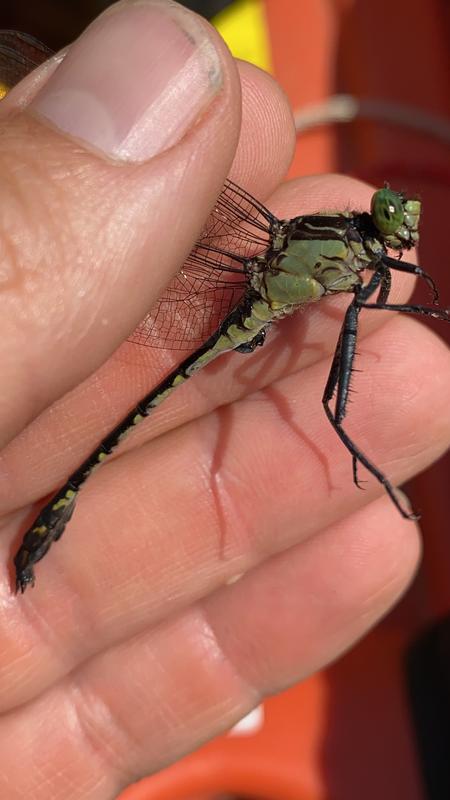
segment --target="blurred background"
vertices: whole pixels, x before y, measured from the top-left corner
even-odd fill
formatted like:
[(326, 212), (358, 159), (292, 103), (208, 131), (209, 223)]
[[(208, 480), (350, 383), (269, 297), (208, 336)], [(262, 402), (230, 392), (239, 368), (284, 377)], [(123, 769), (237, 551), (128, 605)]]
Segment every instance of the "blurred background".
[[(271, 698), (231, 732), (164, 771), (128, 788), (120, 800), (237, 800), (442, 800), (450, 795), (450, 461), (448, 457), (406, 487), (415, 508), (421, 509), (425, 554), (421, 571), (404, 600), (376, 629), (339, 662), (276, 698)], [(296, 117), (299, 141), (289, 177), (332, 171), (345, 172), (379, 186), (384, 183), (420, 196), (425, 206), (420, 251), (422, 265), (436, 278), (444, 303), (450, 296), (450, 276), (447, 237), (450, 202), (450, 95), (449, 78), (450, 4), (443, 0), (237, 0), (191, 1), (183, 4), (211, 19), (238, 57), (250, 60), (272, 73), (286, 90)], [(94, 17), (111, 3), (106, 0), (2, 0), (0, 27), (25, 30), (56, 50), (73, 40)], [(416, 299), (429, 300), (422, 288)], [(433, 328), (448, 337), (443, 325)]]

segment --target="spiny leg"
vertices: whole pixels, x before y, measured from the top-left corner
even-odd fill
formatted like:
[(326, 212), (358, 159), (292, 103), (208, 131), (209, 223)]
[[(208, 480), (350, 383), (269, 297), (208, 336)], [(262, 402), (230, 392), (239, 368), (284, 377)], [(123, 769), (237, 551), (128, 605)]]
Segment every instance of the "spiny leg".
[(407, 262), (403, 262), (383, 254), (382, 258), (382, 262), (390, 269), (401, 272), (414, 275), (422, 279), (427, 283), (433, 294), (433, 302), (436, 306), (439, 301), (439, 294), (434, 279), (419, 266)]
[[(340, 408), (341, 422), (345, 415), (350, 387), (351, 374), (354, 370), (354, 361), (356, 350), (357, 316), (359, 312), (358, 305), (354, 301), (354, 310), (349, 312), (349, 316), (353, 316), (354, 338), (347, 318), (347, 332), (353, 339), (353, 349), (351, 355), (346, 346), (343, 358), (348, 362), (348, 367), (345, 378), (339, 382), (341, 363), (342, 340), (345, 327), (345, 320), (341, 330), (332, 365), (324, 394), (331, 399), (338, 386), (338, 394), (336, 402), (335, 418)], [(380, 263), (367, 287), (359, 287), (360, 296), (363, 292), (365, 297), (371, 296), (379, 287), (378, 302), (384, 302), (388, 299), (391, 287), (391, 272)], [(358, 459), (352, 454), (352, 467), (353, 481), (358, 488), (363, 489), (362, 483), (359, 479), (357, 469)]]
[(377, 269), (377, 273), (381, 275), (380, 284), (380, 289), (377, 298), (377, 303), (385, 304), (388, 300), (391, 289), (391, 272), (387, 269), (383, 270), (381, 266)]
[[(388, 268), (382, 278), (379, 294), (375, 303), (369, 303), (359, 300), (358, 304), (360, 308), (378, 309), (420, 314), (433, 317), (445, 321), (450, 321), (449, 313), (447, 309), (437, 309), (421, 305), (405, 304), (387, 304), (391, 285), (391, 278), (390, 271)], [(424, 279), (432, 289), (434, 297), (433, 302), (437, 305), (439, 297), (437, 289), (432, 277), (427, 274), (424, 270), (416, 265), (407, 263), (403, 263), (385, 256), (382, 259), (382, 263), (398, 271), (404, 272), (415, 275)], [(353, 477), (356, 485), (360, 486), (357, 475), (357, 460), (353, 456)]]
[[(394, 504), (403, 517), (416, 520), (418, 517), (404, 508), (397, 497), (395, 489), (387, 478), (362, 452), (343, 429), (342, 423), (346, 413), (351, 376), (354, 360), (358, 329), (358, 319), (360, 308), (365, 306), (363, 301), (373, 293), (381, 285), (380, 293), (389, 291), (389, 281), (387, 280), (383, 290), (384, 269), (379, 268), (374, 274), (368, 284), (358, 290), (346, 313), (327, 382), (322, 400), (327, 417), (339, 437), (352, 456), (353, 476), (356, 485), (360, 487), (357, 476), (356, 463), (361, 463), (379, 482), (385, 489)], [(330, 404), (336, 391), (336, 402), (334, 414)]]
[[(341, 422), (345, 415), (355, 354), (358, 307), (352, 303), (347, 312), (335, 351), (332, 364), (322, 400), (327, 414), (331, 420), (334, 428), (334, 422), (340, 414)], [(358, 488), (363, 489), (357, 473), (357, 457), (352, 453), (352, 467), (353, 481)], [(329, 405), (337, 388), (337, 395), (334, 415)]]
[(379, 303), (377, 302), (373, 303), (361, 302), (359, 308), (363, 308), (394, 311), (404, 313), (411, 313), (425, 316), (429, 316), (444, 321), (450, 322), (450, 311), (447, 309), (438, 309), (426, 306), (413, 304), (397, 304)]
[[(378, 280), (379, 282), (379, 291), (377, 297), (377, 303), (386, 303), (389, 297), (392, 282), (390, 270), (387, 268), (384, 269), (382, 263), (380, 263), (376, 272), (377, 277), (374, 280), (374, 286), (372, 287), (368, 284), (370, 294), (377, 288)], [(355, 456), (352, 456), (352, 465), (353, 481), (358, 488), (363, 489), (362, 483), (366, 483), (358, 478), (358, 462)], [(352, 364), (351, 372), (355, 371)]]

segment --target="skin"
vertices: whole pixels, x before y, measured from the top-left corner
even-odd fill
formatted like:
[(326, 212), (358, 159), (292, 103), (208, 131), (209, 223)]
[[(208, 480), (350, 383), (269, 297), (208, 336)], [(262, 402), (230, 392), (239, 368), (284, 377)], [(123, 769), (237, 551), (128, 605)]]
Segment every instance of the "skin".
[[(241, 63), (243, 123), (239, 134), (241, 100), (235, 63), (222, 47), (225, 86), (212, 107), (178, 146), (140, 167), (112, 166), (25, 114), (8, 119), (2, 110), (0, 164), (1, 245), (12, 282), (3, 296), (0, 363), (2, 368), (0, 596), (0, 796), (9, 798), (105, 800), (138, 777), (157, 770), (229, 727), (263, 699), (314, 672), (339, 656), (370, 629), (407, 589), (421, 553), (417, 525), (402, 519), (378, 485), (369, 479), (364, 493), (351, 484), (351, 460), (324, 417), (320, 402), (346, 298), (328, 300), (283, 324), (256, 354), (226, 356), (185, 386), (126, 441), (120, 453), (91, 478), (82, 493), (68, 531), (37, 569), (37, 585), (22, 597), (13, 595), (12, 557), (40, 499), (59, 486), (92, 447), (173, 362), (173, 354), (125, 346), (111, 355), (183, 263), (228, 172), (282, 217), (325, 208), (368, 208), (372, 188), (340, 176), (311, 177), (283, 183), (295, 141), (286, 98), (268, 75)], [(423, 469), (442, 453), (450, 438), (446, 398), (449, 392), (449, 353), (438, 337), (411, 318), (368, 311), (362, 318), (357, 394), (349, 411), (348, 430), (374, 461), (398, 484)], [(406, 276), (396, 276), (392, 302), (406, 301), (413, 286)], [(126, 231), (120, 217), (127, 208)], [(173, 237), (173, 218), (180, 223)]]

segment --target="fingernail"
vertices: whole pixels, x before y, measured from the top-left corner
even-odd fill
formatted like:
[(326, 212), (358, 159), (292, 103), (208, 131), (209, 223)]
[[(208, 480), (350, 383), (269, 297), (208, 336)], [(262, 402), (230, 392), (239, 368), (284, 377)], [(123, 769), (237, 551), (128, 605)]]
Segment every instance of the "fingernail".
[(70, 48), (63, 61), (30, 105), (30, 109), (58, 128), (114, 159), (131, 162), (145, 161), (177, 143), (187, 132), (205, 110), (221, 87), (221, 66), (219, 56), (204, 26), (197, 16), (169, 0), (128, 0), (110, 8), (92, 24)]

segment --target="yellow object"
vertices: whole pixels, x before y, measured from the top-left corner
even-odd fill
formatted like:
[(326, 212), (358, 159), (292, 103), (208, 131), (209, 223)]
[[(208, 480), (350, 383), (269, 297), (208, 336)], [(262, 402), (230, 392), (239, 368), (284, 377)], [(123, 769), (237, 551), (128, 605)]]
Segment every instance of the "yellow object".
[(269, 72), (272, 72), (270, 45), (265, 15), (264, 0), (236, 0), (232, 4), (215, 16), (212, 21), (236, 58), (242, 59), (250, 62)]
[(9, 90), (7, 86), (2, 82), (0, 80), (0, 100), (7, 94)]

